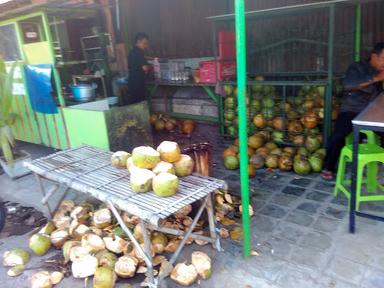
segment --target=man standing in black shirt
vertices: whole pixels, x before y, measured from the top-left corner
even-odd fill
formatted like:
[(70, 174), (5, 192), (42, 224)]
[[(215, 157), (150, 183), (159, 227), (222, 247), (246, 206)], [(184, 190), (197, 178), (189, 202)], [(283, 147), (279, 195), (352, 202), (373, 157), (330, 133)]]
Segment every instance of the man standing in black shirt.
[(325, 180), (333, 180), (336, 166), (342, 148), (345, 144), (345, 137), (352, 132), (352, 120), (377, 96), (383, 91), (384, 71), (384, 42), (376, 44), (371, 53), (369, 60), (365, 60), (354, 63), (348, 68), (343, 82), (344, 94), (339, 114), (335, 124), (334, 131), (329, 140), (327, 149), (327, 153), (324, 164), (324, 169), (321, 175)]
[(146, 59), (145, 52), (149, 46), (148, 36), (144, 33), (141, 32), (136, 35), (135, 40), (135, 46), (131, 50), (128, 57), (129, 78), (128, 79), (128, 95), (123, 100), (123, 105), (135, 104), (146, 100), (146, 76), (149, 70), (149, 66)]

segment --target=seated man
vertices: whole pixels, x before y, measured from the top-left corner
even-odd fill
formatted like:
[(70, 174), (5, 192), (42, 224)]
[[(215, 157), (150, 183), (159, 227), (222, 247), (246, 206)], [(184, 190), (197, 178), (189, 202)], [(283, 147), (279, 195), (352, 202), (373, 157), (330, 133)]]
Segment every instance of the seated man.
[(327, 153), (324, 164), (324, 169), (321, 174), (323, 179), (330, 180), (334, 179), (334, 174), (339, 156), (342, 148), (345, 144), (345, 139), (352, 131), (352, 120), (378, 95), (383, 91), (384, 69), (384, 42), (376, 43), (368, 59), (351, 64), (346, 73), (343, 83), (344, 94), (339, 114), (334, 127), (334, 131), (328, 142)]

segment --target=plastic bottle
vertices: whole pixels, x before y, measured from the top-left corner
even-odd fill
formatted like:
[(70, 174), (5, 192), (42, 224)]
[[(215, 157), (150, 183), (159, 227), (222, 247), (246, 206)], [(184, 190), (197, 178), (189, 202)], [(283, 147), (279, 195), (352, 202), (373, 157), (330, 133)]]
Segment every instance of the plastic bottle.
[(156, 80), (160, 80), (160, 65), (159, 60), (158, 58), (154, 58), (153, 62), (154, 68), (154, 76)]

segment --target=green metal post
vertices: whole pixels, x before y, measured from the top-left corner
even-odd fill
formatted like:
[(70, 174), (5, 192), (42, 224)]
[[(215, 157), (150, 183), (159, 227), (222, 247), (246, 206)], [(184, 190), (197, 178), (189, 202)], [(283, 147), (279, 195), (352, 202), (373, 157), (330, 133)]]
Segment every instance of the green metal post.
[(250, 220), (249, 209), (249, 189), (248, 166), (247, 128), (246, 105), (246, 38), (245, 15), (244, 0), (235, 0), (235, 21), (236, 27), (237, 71), (238, 104), (239, 134), (240, 156), (240, 166), (241, 188), (242, 205), (243, 209), (242, 214), (243, 236), (243, 255), (246, 257), (250, 256), (251, 246)]
[(327, 85), (325, 102), (324, 129), (324, 141), (327, 146), (327, 141), (329, 136), (331, 132), (332, 124), (332, 102), (333, 88), (334, 52), (334, 47), (335, 25), (335, 6), (331, 5), (329, 8), (329, 24), (328, 47), (328, 58)]
[(362, 13), (361, 4), (358, 4), (356, 7), (355, 22), (355, 42), (354, 57), (354, 61), (359, 61), (361, 56), (361, 39), (362, 19)]

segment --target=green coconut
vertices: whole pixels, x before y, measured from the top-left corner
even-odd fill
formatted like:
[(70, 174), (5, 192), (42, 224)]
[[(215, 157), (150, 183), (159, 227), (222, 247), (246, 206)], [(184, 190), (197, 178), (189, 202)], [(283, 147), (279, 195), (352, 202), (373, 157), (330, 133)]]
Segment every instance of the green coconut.
[(70, 250), (74, 247), (79, 246), (81, 245), (80, 241), (76, 241), (72, 240), (70, 241), (68, 241), (63, 245), (62, 250), (63, 256), (64, 258), (64, 262), (67, 263), (70, 259)]
[(153, 169), (157, 164), (160, 160), (160, 153), (154, 149), (148, 146), (141, 146), (135, 148), (132, 153), (132, 158), (133, 164), (139, 168)]
[(40, 271), (32, 276), (31, 279), (31, 288), (51, 288), (53, 285), (51, 281), (50, 274), (48, 271)]
[(123, 151), (118, 151), (114, 153), (113, 153), (111, 157), (111, 163), (113, 167), (120, 168), (124, 168), (126, 167), (128, 158), (132, 155), (127, 152)]
[(7, 271), (7, 275), (11, 277), (16, 277), (20, 275), (24, 272), (25, 268), (25, 265), (21, 264), (22, 265), (18, 265), (14, 266)]
[(166, 235), (164, 233), (158, 232), (154, 232), (152, 235), (151, 242), (155, 253), (160, 254), (164, 252), (164, 250), (168, 243), (168, 239)]
[(179, 284), (183, 286), (189, 286), (193, 284), (197, 279), (198, 274), (194, 265), (187, 265), (184, 263), (178, 263), (173, 269), (170, 276), (172, 280)]
[(112, 215), (111, 211), (107, 208), (102, 208), (104, 209), (100, 209), (94, 212), (93, 217), (93, 224), (98, 228), (102, 229), (107, 227), (111, 225), (112, 221)]
[(18, 248), (13, 250), (4, 252), (3, 259), (3, 265), (6, 266), (11, 266), (24, 265), (28, 263), (30, 259), (30, 254), (26, 251), (22, 249)]
[(91, 253), (96, 253), (105, 249), (105, 245), (103, 239), (99, 236), (95, 234), (91, 233), (90, 233), (83, 235), (81, 242), (81, 246), (86, 249)]
[(115, 284), (116, 278), (117, 278), (115, 273), (111, 268), (105, 267), (98, 267), (94, 275), (93, 282), (93, 288), (113, 288)]
[(172, 174), (168, 173), (161, 173), (159, 174), (153, 178), (152, 187), (154, 192), (157, 196), (164, 197), (171, 196), (175, 194), (176, 194), (179, 185), (179, 181), (178, 177)]
[(125, 256), (120, 257), (116, 263), (115, 266), (114, 270), (117, 275), (122, 278), (130, 278), (134, 276), (139, 262), (135, 257), (129, 255), (125, 255)]
[(51, 283), (54, 285), (56, 285), (62, 281), (64, 277), (64, 274), (63, 273), (58, 271), (55, 271), (50, 274)]
[(152, 180), (156, 175), (151, 171), (147, 169), (137, 168), (135, 169), (131, 169), (130, 183), (131, 185), (132, 190), (136, 192), (147, 192), (151, 190), (152, 186)]
[(191, 261), (197, 272), (202, 279), (207, 279), (211, 276), (212, 270), (212, 266), (211, 259), (206, 253), (199, 251), (193, 251), (191, 257)]
[(128, 244), (128, 242), (120, 237), (116, 235), (112, 236), (114, 237), (104, 237), (103, 240), (107, 249), (112, 252), (118, 254), (122, 253), (127, 246)]
[(194, 162), (192, 158), (188, 155), (182, 154), (178, 162), (173, 163), (174, 165), (175, 171), (177, 176), (182, 177), (188, 176), (192, 174), (194, 169)]
[(51, 246), (51, 241), (49, 235), (39, 234), (40, 233), (32, 235), (32, 236), (29, 241), (29, 246), (32, 251), (38, 256), (42, 256), (47, 253)]
[(69, 238), (69, 233), (68, 229), (59, 229), (54, 231), (53, 231), (50, 237), (51, 241), (51, 244), (56, 248), (61, 248), (64, 244)]
[(164, 172), (172, 174), (175, 174), (175, 169), (173, 165), (173, 164), (164, 161), (160, 161), (152, 171), (153, 172), (157, 175), (158, 174)]
[(181, 157), (181, 153), (179, 145), (175, 142), (169, 141), (163, 141), (157, 148), (156, 150), (160, 153), (160, 159), (163, 161), (171, 163), (177, 162), (180, 158)]
[(114, 269), (115, 264), (117, 261), (118, 257), (113, 253), (106, 250), (102, 250), (104, 251), (99, 251), (95, 256), (98, 260), (99, 266), (106, 267), (111, 268), (109, 269)]
[(98, 262), (97, 258), (91, 255), (86, 255), (82, 257), (73, 261), (71, 266), (72, 274), (74, 278), (86, 278), (91, 276), (95, 274), (96, 271), (98, 266)]
[(52, 224), (54, 223), (50, 221), (48, 222), (40, 229), (38, 233), (42, 234), (51, 235), (51, 234), (55, 229), (56, 231), (56, 228), (54, 224)]

